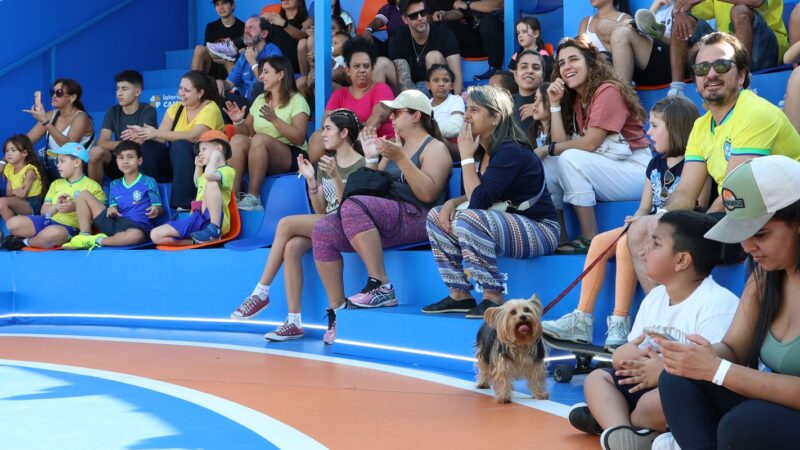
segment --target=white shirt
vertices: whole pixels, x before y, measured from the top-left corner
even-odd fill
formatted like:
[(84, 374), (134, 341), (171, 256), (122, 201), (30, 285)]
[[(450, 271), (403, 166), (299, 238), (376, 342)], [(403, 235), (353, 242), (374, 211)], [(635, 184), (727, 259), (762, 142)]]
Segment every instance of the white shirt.
[(665, 25), (665, 32), (664, 34), (668, 36), (671, 35), (672, 21), (672, 15), (674, 6), (674, 2), (660, 8), (654, 15), (656, 22), (661, 23)]
[(671, 307), (666, 289), (663, 285), (655, 287), (643, 300), (628, 337), (628, 341), (634, 340), (642, 334), (645, 327), (657, 325), (674, 327), (688, 334), (699, 334), (712, 343), (720, 342), (730, 326), (739, 301), (738, 297), (727, 289), (717, 284), (709, 275), (687, 299)]
[[(433, 107), (433, 117), (436, 121), (443, 136), (448, 139), (458, 136), (464, 120), (465, 103), (461, 96), (450, 94), (441, 104)], [(455, 112), (460, 112), (460, 114), (452, 114)]]

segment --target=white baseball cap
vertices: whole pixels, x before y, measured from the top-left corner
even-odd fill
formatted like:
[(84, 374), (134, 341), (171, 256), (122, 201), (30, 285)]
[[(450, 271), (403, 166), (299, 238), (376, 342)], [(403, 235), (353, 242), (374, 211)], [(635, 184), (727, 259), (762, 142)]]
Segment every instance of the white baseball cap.
[(739, 243), (753, 236), (770, 221), (776, 212), (800, 200), (800, 162), (782, 155), (771, 155), (752, 159), (735, 168), (723, 181), (721, 194), (726, 216), (705, 234), (706, 238), (725, 243)]
[(390, 101), (385, 100), (381, 101), (381, 105), (386, 108), (393, 110), (404, 109), (409, 109), (422, 112), (430, 116), (432, 115), (432, 107), (429, 99), (425, 94), (418, 90), (410, 89), (401, 92), (394, 100)]

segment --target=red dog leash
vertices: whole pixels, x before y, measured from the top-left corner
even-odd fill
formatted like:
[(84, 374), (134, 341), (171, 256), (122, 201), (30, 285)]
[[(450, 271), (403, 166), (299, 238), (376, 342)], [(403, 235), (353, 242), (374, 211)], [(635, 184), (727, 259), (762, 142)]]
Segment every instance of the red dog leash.
[(543, 315), (559, 302), (602, 260), (606, 254), (608, 254), (611, 250), (628, 230), (630, 223), (628, 223), (619, 235), (596, 259), (565, 289), (553, 300), (544, 307), (542, 314)]

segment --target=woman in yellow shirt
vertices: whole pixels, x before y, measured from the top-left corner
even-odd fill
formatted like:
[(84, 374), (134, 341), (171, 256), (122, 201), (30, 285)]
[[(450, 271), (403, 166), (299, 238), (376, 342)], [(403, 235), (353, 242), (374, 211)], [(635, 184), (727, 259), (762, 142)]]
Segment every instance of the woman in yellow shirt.
[(196, 189), (193, 178), (194, 166), (194, 143), (207, 130), (223, 130), (224, 125), (219, 103), (219, 94), (213, 82), (209, 76), (200, 71), (192, 70), (183, 75), (178, 92), (181, 101), (170, 106), (157, 129), (151, 126), (133, 127), (141, 139), (163, 142), (170, 142), (170, 160), (173, 172), (171, 204), (174, 208), (184, 208), (188, 210), (196, 195)]

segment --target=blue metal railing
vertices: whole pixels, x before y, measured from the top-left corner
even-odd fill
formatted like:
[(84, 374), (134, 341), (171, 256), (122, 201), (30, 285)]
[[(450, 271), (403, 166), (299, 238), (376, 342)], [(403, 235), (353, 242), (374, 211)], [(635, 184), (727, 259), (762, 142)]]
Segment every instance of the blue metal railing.
[(0, 78), (46, 53), (50, 51), (50, 83), (54, 82), (57, 78), (56, 59), (55, 55), (57, 46), (99, 22), (123, 8), (133, 3), (136, 0), (123, 0), (114, 6), (85, 22), (81, 25), (72, 29), (70, 32), (62, 35), (53, 41), (42, 47), (32, 52), (25, 57), (18, 60), (1, 69), (0, 70)]

